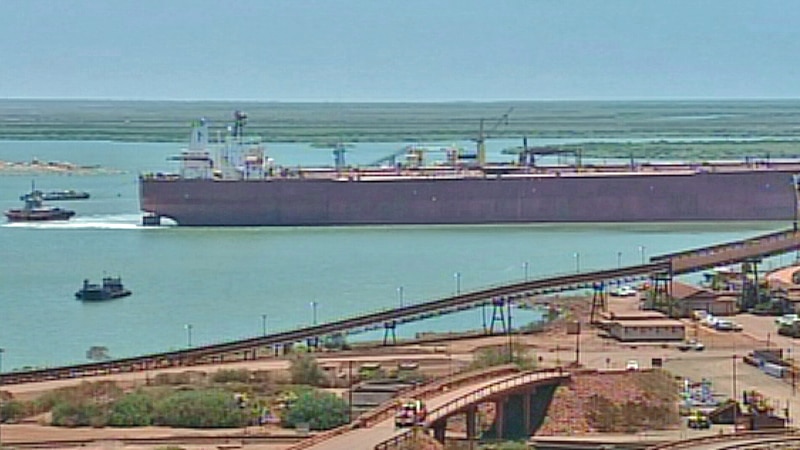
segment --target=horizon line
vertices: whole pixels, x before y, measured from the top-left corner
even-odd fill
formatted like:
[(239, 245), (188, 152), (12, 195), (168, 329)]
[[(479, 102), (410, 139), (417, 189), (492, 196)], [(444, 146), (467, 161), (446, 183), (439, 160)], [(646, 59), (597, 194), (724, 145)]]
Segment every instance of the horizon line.
[(0, 102), (11, 101), (22, 101), (41, 102), (46, 101), (69, 102), (109, 102), (174, 103), (237, 103), (292, 104), (466, 104), (515, 103), (599, 103), (632, 102), (723, 102), (750, 101), (761, 102), (768, 101), (799, 101), (800, 97), (675, 97), (591, 98), (533, 99), (443, 99), (424, 100), (420, 99), (398, 100), (362, 100), (288, 99), (278, 100), (256, 99), (187, 99), (123, 98), (87, 97), (0, 97)]

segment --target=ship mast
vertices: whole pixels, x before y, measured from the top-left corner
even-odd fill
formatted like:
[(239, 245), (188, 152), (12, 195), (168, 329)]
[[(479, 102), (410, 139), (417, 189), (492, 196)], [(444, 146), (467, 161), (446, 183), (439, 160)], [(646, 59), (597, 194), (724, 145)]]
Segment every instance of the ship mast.
[(495, 131), (501, 124), (508, 125), (508, 117), (515, 107), (511, 107), (498, 119), (488, 131), (484, 131), (484, 125), (485, 119), (481, 118), (478, 138), (476, 139), (477, 147), (477, 163), (479, 167), (483, 167), (486, 162), (486, 155), (485, 142), (488, 133)]

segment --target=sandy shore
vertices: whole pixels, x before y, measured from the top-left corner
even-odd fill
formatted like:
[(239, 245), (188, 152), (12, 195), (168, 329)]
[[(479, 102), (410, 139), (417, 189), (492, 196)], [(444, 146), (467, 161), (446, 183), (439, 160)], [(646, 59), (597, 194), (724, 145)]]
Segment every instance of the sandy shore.
[(28, 162), (18, 162), (0, 161), (0, 175), (15, 175), (46, 174), (92, 175), (90, 174), (105, 174), (124, 173), (124, 171), (96, 166), (82, 166), (67, 162), (53, 161), (40, 161), (35, 158)]

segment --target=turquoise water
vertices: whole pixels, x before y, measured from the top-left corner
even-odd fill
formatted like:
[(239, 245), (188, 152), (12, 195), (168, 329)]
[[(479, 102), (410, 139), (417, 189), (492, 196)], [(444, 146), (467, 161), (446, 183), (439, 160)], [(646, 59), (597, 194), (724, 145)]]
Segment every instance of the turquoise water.
[[(140, 171), (170, 170), (166, 157), (181, 149), (174, 144), (130, 144), (99, 142), (0, 142), (0, 159), (8, 161), (54, 160), (119, 169), (121, 173), (81, 176), (0, 174), (0, 209), (19, 206), (18, 196), (29, 190), (32, 179), (41, 190), (62, 189), (89, 190), (91, 200), (58, 204), (76, 210), (78, 215), (67, 223), (0, 225), (0, 338), (4, 371), (25, 366), (51, 366), (85, 361), (86, 350), (95, 345), (107, 346), (112, 357), (123, 357), (186, 347), (188, 339), (186, 324), (191, 324), (192, 344), (213, 343), (261, 334), (265, 314), (268, 331), (283, 330), (312, 323), (314, 301), (319, 322), (353, 315), (452, 295), (458, 282), (462, 291), (523, 279), (526, 264), (530, 278), (586, 270), (638, 263), (644, 257), (755, 235), (790, 226), (783, 223), (590, 225), (442, 226), (291, 228), (142, 228), (140, 224), (136, 178)], [(81, 303), (73, 297), (85, 277), (96, 281), (105, 274), (120, 275), (133, 296), (101, 303)], [(404, 337), (423, 330), (460, 330), (481, 327), (481, 311), (475, 310), (401, 326), (397, 333)], [(330, 151), (297, 144), (271, 145), (271, 155), (281, 164), (330, 164)], [(348, 156), (354, 164), (373, 161), (400, 148), (401, 143), (354, 147)], [(489, 142), (490, 157), (497, 159), (509, 142)], [(515, 324), (534, 319), (521, 311), (515, 317)], [(771, 260), (766, 267), (777, 266), (781, 260)]]

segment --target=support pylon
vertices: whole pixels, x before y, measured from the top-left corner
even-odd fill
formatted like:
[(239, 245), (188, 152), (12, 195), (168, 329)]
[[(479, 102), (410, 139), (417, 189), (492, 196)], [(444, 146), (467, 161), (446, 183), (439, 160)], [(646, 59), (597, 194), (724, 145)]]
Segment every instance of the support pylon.
[(590, 323), (595, 325), (598, 321), (596, 317), (600, 312), (607, 312), (607, 295), (604, 282), (595, 282), (593, 285), (593, 295), (590, 313)]
[(492, 299), (492, 313), (490, 322), (489, 327), (489, 334), (493, 334), (495, 321), (498, 320), (502, 323), (502, 331), (505, 332), (507, 331), (507, 324), (506, 324), (504, 308), (506, 301), (503, 297)]
[(670, 272), (653, 274), (651, 278), (652, 284), (652, 290), (651, 292), (653, 308), (666, 313), (668, 317), (673, 317), (673, 302), (671, 285), (672, 287), (672, 270), (668, 271)]
[(387, 342), (391, 333), (392, 345), (396, 345), (396, 331), (395, 333), (396, 325), (396, 320), (392, 320), (384, 323), (384, 329), (385, 329), (383, 341), (384, 346), (388, 345)]

